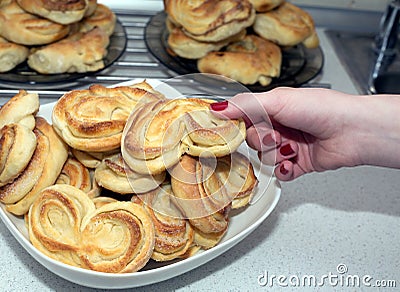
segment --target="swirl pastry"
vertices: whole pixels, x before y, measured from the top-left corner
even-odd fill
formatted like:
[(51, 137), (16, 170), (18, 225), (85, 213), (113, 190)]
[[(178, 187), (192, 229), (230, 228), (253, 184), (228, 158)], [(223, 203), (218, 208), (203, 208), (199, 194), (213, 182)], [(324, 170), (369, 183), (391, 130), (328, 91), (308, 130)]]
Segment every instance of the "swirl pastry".
[(86, 152), (75, 149), (72, 148), (71, 151), (72, 155), (80, 162), (85, 166), (90, 169), (94, 169), (99, 166), (103, 159), (112, 155), (119, 153), (119, 149), (113, 150), (115, 151), (105, 152)]
[(279, 77), (281, 69), (282, 55), (280, 47), (270, 41), (254, 35), (247, 35), (244, 39), (238, 42), (230, 44), (224, 52), (210, 52), (204, 57), (198, 60), (197, 65), (199, 71), (203, 73), (209, 73), (221, 75), (228, 77), (244, 84), (253, 84), (257, 82), (264, 86), (270, 84), (273, 77)]
[(84, 16), (88, 7), (88, 0), (59, 0), (55, 1), (53, 0), (17, 0), (18, 4), (25, 10), (30, 13), (46, 18), (57, 23), (64, 24), (68, 24), (76, 22), (81, 20)]
[(89, 170), (81, 163), (76, 159), (70, 156), (65, 163), (55, 183), (58, 184), (68, 184), (74, 186), (83, 191), (87, 193), (92, 190), (92, 185)]
[[(70, 31), (70, 27), (62, 24), (55, 23), (47, 19), (44, 19), (28, 13), (19, 6), (16, 2), (16, 0), (4, 0), (0, 6), (0, 35), (12, 42), (23, 45), (41, 45), (48, 44), (61, 39), (68, 35)], [(28, 2), (33, 2), (29, 0)]]
[(80, 32), (87, 32), (91, 30), (96, 27), (98, 27), (105, 31), (108, 36), (112, 35), (114, 31), (116, 23), (116, 16), (111, 9), (104, 5), (99, 3), (96, 8), (93, 14), (81, 20), (78, 24)]
[(70, 185), (54, 185), (43, 190), (31, 208), (28, 216), (29, 236), (33, 245), (46, 255), (67, 264), (102, 272), (115, 273), (133, 272), (142, 268), (148, 261), (153, 251), (155, 238), (154, 227), (151, 219), (143, 207), (132, 202), (111, 202), (96, 209), (94, 203), (84, 192)]
[(122, 132), (126, 122), (132, 110), (138, 103), (142, 103), (163, 98), (161, 94), (155, 91), (145, 81), (132, 86), (124, 86), (113, 88), (107, 88), (101, 85), (95, 85), (91, 86), (86, 90), (73, 90), (63, 95), (54, 106), (52, 116), (53, 126), (56, 131), (68, 145), (75, 149), (87, 152), (104, 152), (116, 150), (120, 147)]
[(35, 125), (35, 116), (39, 108), (39, 97), (37, 93), (29, 93), (24, 90), (20, 90), (19, 93), (14, 96), (3, 105), (0, 109), (0, 128), (7, 124), (14, 123), (19, 123), (23, 125), (32, 130), (34, 129)]
[(27, 166), (36, 148), (36, 137), (32, 130), (20, 124), (9, 124), (4, 126), (0, 130), (0, 187), (12, 182)]
[(277, 7), (282, 4), (286, 0), (249, 0), (249, 1), (254, 7), (257, 12), (264, 12), (269, 11)]
[(136, 173), (126, 166), (120, 153), (119, 153), (104, 159), (98, 167), (96, 167), (94, 177), (99, 185), (107, 189), (120, 194), (144, 193), (155, 189), (165, 180), (165, 172), (159, 174), (154, 176)]
[(9, 42), (5, 39), (0, 36), (0, 73), (9, 71), (11, 70), (21, 63), (25, 61), (28, 56), (29, 52), (28, 48), (24, 46)]
[(123, 158), (130, 168), (139, 173), (157, 174), (176, 164), (184, 153), (196, 156), (224, 156), (236, 150), (245, 138), (245, 123), (241, 120), (221, 120), (210, 113), (209, 106), (212, 100), (190, 99), (173, 99), (154, 102), (135, 108), (125, 128), (121, 147)]
[(67, 146), (54, 131), (51, 125), (47, 123), (45, 119), (38, 117), (36, 119), (36, 127), (34, 130), (37, 142), (36, 148), (32, 156), (30, 161), (22, 173), (10, 183), (0, 188), (0, 201), (6, 204), (6, 209), (10, 212), (16, 215), (22, 215), (26, 213), (31, 205), (38, 196), (40, 191), (44, 188), (53, 184), (59, 175), (64, 164), (68, 156), (68, 150)]
[(104, 68), (104, 63), (103, 59), (107, 54), (107, 48), (109, 44), (109, 37), (101, 28), (95, 28), (85, 33), (75, 33), (66, 38), (38, 49), (28, 56), (28, 61), (27, 61), (30, 68), (42, 74), (49, 74), (70, 73), (79, 72), (77, 73), (96, 71)]
[(242, 30), (252, 25), (255, 18), (255, 11), (253, 7), (247, 0), (243, 1), (230, 0), (214, 1), (194, 0), (196, 1), (176, 0), (168, 0), (164, 2), (166, 12), (171, 21), (176, 25), (182, 28), (185, 33), (190, 37), (199, 41), (217, 42), (239, 33)]
[(181, 257), (188, 253), (193, 244), (194, 236), (194, 232), (188, 220), (184, 218), (180, 211), (171, 199), (173, 195), (170, 183), (165, 183), (155, 190), (148, 193), (132, 197), (132, 201), (140, 201), (145, 207), (152, 219), (155, 227), (155, 244), (152, 259), (158, 261), (166, 261)]
[(293, 46), (302, 43), (309, 48), (314, 48), (319, 46), (319, 40), (315, 30), (314, 22), (311, 16), (304, 10), (288, 2), (285, 2), (273, 10), (263, 13), (257, 14), (253, 27), (254, 31), (263, 38), (270, 40), (282, 46)]

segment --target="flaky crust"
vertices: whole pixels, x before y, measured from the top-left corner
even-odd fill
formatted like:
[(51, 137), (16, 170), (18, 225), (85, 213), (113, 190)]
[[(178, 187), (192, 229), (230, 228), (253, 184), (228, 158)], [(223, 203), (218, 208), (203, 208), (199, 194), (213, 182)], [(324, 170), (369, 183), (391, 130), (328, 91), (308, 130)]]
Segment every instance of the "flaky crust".
[(0, 73), (10, 71), (18, 65), (23, 62), (27, 59), (29, 53), (29, 49), (27, 47), (10, 42), (0, 36)]
[(30, 13), (46, 18), (57, 23), (64, 24), (68, 24), (76, 22), (81, 20), (84, 16), (89, 6), (88, 0), (59, 0), (55, 1), (51, 0), (17, 0), (18, 4), (25, 10)]
[(96, 27), (100, 28), (105, 31), (108, 36), (112, 35), (114, 31), (116, 22), (116, 15), (111, 9), (106, 6), (102, 4), (97, 4), (97, 6), (93, 13), (89, 16), (82, 19), (78, 24), (80, 32), (87, 32), (91, 30)]
[(70, 27), (65, 25), (59, 24), (46, 19), (40, 18), (25, 11), (17, 4), (15, 0), (7, 1), (0, 6), (0, 35), (12, 42), (23, 45), (45, 45), (63, 38), (70, 32)]
[(90, 192), (92, 188), (92, 184), (89, 169), (87, 168), (81, 163), (76, 159), (72, 157), (68, 157), (68, 158), (63, 167), (60, 174), (57, 179), (55, 183), (58, 184), (66, 184), (71, 185), (78, 188), (86, 193)]
[(101, 85), (95, 85), (91, 86), (86, 90), (74, 90), (69, 92), (62, 96), (54, 106), (52, 116), (53, 126), (56, 131), (72, 148), (87, 152), (103, 152), (115, 150), (119, 148), (121, 144), (122, 131), (129, 116), (134, 107), (139, 103), (145, 103), (151, 100), (157, 100), (164, 97), (161, 94), (153, 90), (145, 81), (132, 86), (124, 86), (113, 88), (107, 88)]
[(282, 46), (293, 46), (302, 43), (307, 40), (304, 44), (309, 48), (316, 48), (319, 44), (319, 40), (317, 35), (316, 35), (314, 22), (311, 16), (304, 10), (288, 2), (285, 2), (274, 10), (257, 14), (253, 27), (254, 31), (263, 38), (270, 40)]
[(196, 40), (214, 42), (222, 40), (238, 33), (245, 28), (253, 24), (255, 17), (255, 11), (253, 7), (247, 0), (243, 1), (233, 0), (211, 1), (195, 0), (196, 1), (176, 0), (169, 0), (164, 2), (166, 11), (170, 18), (176, 25), (181, 26), (186, 34)]
[(109, 37), (101, 28), (95, 28), (90, 31), (85, 33), (79, 32), (57, 42), (35, 50), (28, 58), (28, 65), (34, 70), (42, 74), (50, 74), (97, 71), (105, 67), (103, 59), (107, 54), (107, 48), (109, 44)]
[(257, 12), (264, 12), (269, 11), (277, 7), (282, 4), (286, 0), (249, 0), (250, 2), (254, 7)]
[(258, 82), (262, 85), (265, 86), (271, 83), (273, 77), (279, 77), (281, 68), (282, 58), (281, 48), (273, 43), (260, 37), (253, 35), (248, 35), (242, 40), (232, 44), (227, 47), (226, 51), (222, 52), (210, 52), (204, 57), (198, 60), (197, 65), (199, 71), (203, 73), (208, 73), (222, 75), (230, 78), (244, 84), (254, 84)]

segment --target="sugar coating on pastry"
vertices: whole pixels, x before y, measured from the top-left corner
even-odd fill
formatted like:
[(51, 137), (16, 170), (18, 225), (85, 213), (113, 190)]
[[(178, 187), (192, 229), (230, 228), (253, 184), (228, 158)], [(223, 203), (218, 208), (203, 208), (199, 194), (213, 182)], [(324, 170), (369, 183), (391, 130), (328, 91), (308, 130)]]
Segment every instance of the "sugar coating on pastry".
[(29, 49), (27, 47), (10, 42), (0, 36), (0, 73), (9, 71), (13, 69), (18, 65), (23, 62), (27, 59), (29, 53)]
[(264, 39), (255, 35), (247, 35), (243, 40), (230, 44), (225, 51), (208, 53), (205, 57), (199, 59), (197, 63), (198, 70), (203, 73), (208, 73), (222, 75), (230, 78), (244, 84), (254, 84), (258, 82), (264, 86), (269, 85), (274, 77), (279, 77), (281, 69), (282, 55), (280, 47), (270, 41)]
[(57, 179), (55, 183), (58, 184), (68, 184), (74, 186), (87, 193), (92, 189), (92, 184), (89, 169), (83, 165), (83, 164), (73, 157), (68, 157), (68, 158), (63, 167), (60, 174)]
[(253, 26), (254, 31), (263, 38), (270, 40), (282, 46), (293, 46), (302, 43), (306, 40), (305, 45), (309, 48), (316, 48), (319, 44), (319, 40), (317, 34), (316, 36), (314, 21), (309, 13), (299, 7), (288, 2), (286, 2), (275, 9), (264, 13), (258, 13)]
[(220, 41), (238, 33), (242, 30), (252, 25), (255, 18), (255, 11), (251, 3), (247, 1), (226, 0), (218, 1), (204, 1), (198, 0), (194, 1), (178, 0), (169, 0), (164, 2), (165, 10), (171, 20), (175, 25), (180, 26), (187, 35), (196, 40), (214, 42)]

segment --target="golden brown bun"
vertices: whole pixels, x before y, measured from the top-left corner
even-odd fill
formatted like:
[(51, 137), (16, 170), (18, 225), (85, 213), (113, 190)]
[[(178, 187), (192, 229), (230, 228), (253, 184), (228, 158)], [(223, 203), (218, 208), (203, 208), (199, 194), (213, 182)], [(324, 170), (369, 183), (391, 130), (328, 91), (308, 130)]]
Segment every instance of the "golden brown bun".
[(139, 173), (150, 174), (157, 174), (176, 164), (184, 153), (196, 156), (224, 156), (236, 150), (245, 139), (245, 123), (241, 120), (223, 120), (216, 117), (210, 112), (209, 106), (212, 100), (194, 99), (175, 99), (173, 100), (164, 100), (153, 102), (141, 107), (136, 107), (129, 119), (122, 139), (121, 151), (125, 161), (131, 169)]
[(81, 20), (84, 16), (89, 6), (88, 1), (86, 0), (59, 0), (55, 1), (51, 0), (17, 0), (18, 4), (26, 11), (33, 14), (37, 15), (50, 20), (57, 23), (64, 24), (68, 24), (76, 22)]
[(199, 71), (203, 73), (211, 73), (225, 76), (244, 84), (254, 84), (257, 82), (264, 86), (269, 85), (273, 77), (279, 77), (282, 59), (281, 49), (273, 43), (254, 35), (247, 35), (243, 40), (232, 44), (228, 46), (226, 51), (222, 52), (210, 52), (204, 57), (198, 60), (197, 66)]
[(28, 13), (17, 4), (15, 0), (1, 2), (0, 11), (0, 35), (12, 42), (23, 45), (41, 45), (48, 44), (61, 39), (68, 35), (70, 30), (69, 26), (55, 23), (47, 19), (44, 19)]
[(262, 37), (283, 46), (293, 46), (302, 43), (307, 40), (304, 44), (309, 48), (316, 48), (319, 44), (319, 40), (316, 34), (313, 19), (306, 11), (288, 2), (285, 2), (274, 10), (267, 12), (257, 14), (253, 28), (256, 33)]
[(98, 3), (97, 4), (97, 0), (88, 0), (87, 3), (88, 1), (88, 6), (86, 11), (84, 17), (88, 17), (92, 15), (95, 11), (97, 7)]
[(257, 12), (264, 12), (269, 11), (273, 9), (282, 4), (286, 0), (249, 0), (254, 7)]
[(182, 27), (184, 32), (190, 37), (199, 41), (217, 42), (236, 34), (253, 24), (255, 17), (255, 11), (253, 7), (247, 0), (241, 1), (232, 0), (212, 1), (197, 0), (193, 1), (181, 0), (170, 0), (165, 2), (165, 10), (172, 22), (178, 26)]
[(36, 127), (34, 131), (37, 141), (37, 145), (35, 150), (29, 163), (22, 173), (12, 182), (0, 188), (0, 200), (6, 204), (6, 209), (10, 212), (16, 215), (22, 215), (26, 213), (31, 205), (36, 199), (42, 189), (55, 183), (68, 156), (68, 150), (67, 146), (54, 131), (51, 125), (47, 123), (45, 119), (38, 117), (36, 119)]
[(27, 59), (29, 53), (29, 49), (27, 47), (10, 42), (0, 36), (0, 73), (10, 71), (18, 65), (23, 62)]
[(99, 28), (95, 28), (87, 33), (77, 33), (55, 43), (46, 46), (34, 51), (28, 58), (28, 65), (34, 70), (42, 74), (51, 74), (96, 71), (105, 67), (103, 59), (107, 54), (107, 47), (109, 43), (109, 37), (104, 31)]
[[(148, 262), (153, 251), (155, 238), (152, 220), (142, 206), (131, 202), (111, 202), (96, 208), (94, 203), (84, 192), (70, 185), (54, 185), (41, 191), (39, 198), (32, 206), (28, 215), (29, 236), (32, 243), (38, 250), (52, 258), (67, 264), (97, 271), (109, 273), (121, 273), (134, 272), (140, 269)], [(57, 216), (53, 214), (61, 214), (64, 216)]]
[(184, 58), (193, 59), (197, 59), (205, 56), (209, 52), (214, 51), (218, 51), (230, 43), (242, 39), (245, 35), (247, 31), (243, 30), (237, 34), (220, 41), (216, 42), (204, 42), (198, 41), (188, 36), (183, 32), (181, 28), (176, 27), (172, 29), (168, 37), (168, 44), (171, 50), (177, 55)]
[(116, 150), (120, 147), (122, 132), (126, 122), (133, 108), (139, 103), (143, 103), (152, 100), (157, 100), (164, 97), (160, 93), (155, 91), (145, 81), (131, 86), (124, 86), (113, 88), (107, 88), (101, 85), (95, 85), (91, 86), (86, 90), (73, 90), (63, 95), (54, 106), (52, 116), (53, 126), (57, 132), (72, 148), (87, 152), (103, 152)]
[(100, 28), (105, 31), (108, 36), (112, 35), (114, 31), (116, 22), (116, 16), (112, 10), (106, 6), (102, 4), (97, 4), (97, 8), (94, 11), (90, 16), (86, 17), (79, 22), (79, 32), (87, 32), (91, 30), (96, 27)]
[(39, 108), (39, 97), (37, 93), (29, 93), (24, 90), (20, 90), (18, 94), (17, 94), (4, 104), (0, 109), (0, 128), (7, 124), (14, 123), (19, 123), (33, 130), (35, 126), (35, 116)]
[(81, 163), (76, 159), (70, 156), (65, 163), (55, 183), (58, 184), (66, 184), (71, 185), (87, 193), (92, 190), (92, 185), (89, 170)]

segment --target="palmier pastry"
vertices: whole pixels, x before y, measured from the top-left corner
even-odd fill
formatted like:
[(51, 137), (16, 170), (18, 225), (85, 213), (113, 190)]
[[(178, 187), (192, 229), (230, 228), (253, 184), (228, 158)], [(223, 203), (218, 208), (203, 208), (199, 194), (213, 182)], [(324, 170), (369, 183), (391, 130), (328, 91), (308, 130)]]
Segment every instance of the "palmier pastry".
[(181, 28), (176, 27), (172, 29), (168, 37), (168, 44), (171, 50), (177, 55), (184, 58), (191, 59), (197, 59), (205, 56), (209, 52), (214, 51), (218, 51), (230, 43), (242, 39), (245, 35), (247, 31), (243, 30), (237, 34), (220, 41), (216, 42), (203, 42), (195, 40), (184, 34)]
[(56, 0), (58, 1), (50, 0), (17, 0), (18, 4), (26, 11), (33, 14), (46, 18), (54, 22), (62, 24), (68, 24), (76, 22), (81, 20), (84, 16), (88, 7), (88, 0)]
[(97, 196), (99, 197), (92, 198), (93, 203), (94, 203), (96, 208), (99, 208), (105, 205), (106, 204), (114, 202), (118, 202), (118, 200), (114, 198), (109, 197)]
[(275, 44), (258, 36), (252, 35), (247, 35), (244, 39), (238, 42), (230, 44), (225, 51), (217, 52), (210, 52), (204, 57), (198, 60), (197, 65), (199, 71), (203, 73), (208, 73), (222, 75), (230, 78), (244, 84), (254, 84), (258, 82), (264, 86), (269, 85), (274, 77), (279, 77), (281, 68), (282, 58), (281, 49)]
[(121, 148), (123, 158), (130, 168), (139, 173), (158, 174), (171, 167), (177, 163), (182, 155), (186, 153), (196, 156), (224, 156), (236, 150), (245, 139), (245, 123), (241, 120), (223, 120), (216, 117), (210, 112), (209, 106), (212, 100), (194, 99), (176, 99), (172, 100), (163, 100), (143, 105), (134, 109), (125, 128)]
[(319, 40), (315, 30), (314, 22), (311, 16), (304, 10), (288, 2), (286, 2), (275, 9), (264, 13), (257, 14), (253, 27), (254, 31), (263, 38), (270, 40), (282, 46), (293, 46), (302, 43), (309, 48), (316, 48), (319, 44)]
[(193, 1), (179, 0), (164, 1), (165, 9), (171, 21), (177, 26), (182, 27), (183, 31), (190, 37), (199, 41), (217, 42), (236, 34), (253, 24), (255, 17), (255, 11), (252, 5), (247, 0), (241, 1), (232, 0), (212, 1), (197, 0)]
[(87, 32), (91, 30), (96, 27), (100, 28), (105, 31), (108, 36), (112, 35), (114, 31), (116, 22), (116, 16), (112, 10), (106, 6), (102, 4), (97, 4), (97, 7), (92, 15), (86, 17), (78, 23), (80, 32)]
[(92, 185), (89, 170), (81, 163), (76, 159), (70, 156), (65, 163), (55, 183), (58, 184), (68, 184), (74, 186), (87, 193), (92, 189)]
[(93, 85), (84, 90), (73, 90), (63, 95), (54, 106), (52, 116), (53, 126), (56, 131), (72, 148), (87, 152), (106, 152), (119, 149), (121, 142), (122, 131), (129, 116), (133, 108), (139, 103), (145, 103), (152, 100), (157, 100), (164, 97), (160, 93), (151, 88), (145, 81), (131, 86), (124, 86), (113, 88), (107, 88), (101, 85)]
[(0, 128), (7, 124), (14, 123), (19, 123), (23, 125), (32, 130), (34, 129), (35, 125), (35, 116), (39, 108), (39, 97), (37, 93), (29, 93), (24, 90), (20, 90), (19, 93), (14, 96), (3, 105), (0, 109)]
[(155, 189), (165, 180), (165, 172), (154, 176), (136, 173), (129, 168), (124, 162), (120, 153), (119, 153), (103, 159), (100, 165), (96, 167), (94, 177), (99, 185), (104, 188), (120, 194), (144, 193)]
[(282, 4), (286, 0), (249, 0), (250, 2), (254, 7), (257, 12), (264, 12), (269, 11), (277, 7)]
[(10, 42), (0, 36), (0, 73), (9, 71), (11, 70), (21, 63), (25, 61), (28, 56), (29, 50), (27, 47)]
[(132, 198), (133, 201), (137, 201), (144, 205), (152, 220), (155, 227), (155, 232), (156, 238), (152, 259), (158, 261), (166, 261), (178, 258), (186, 254), (192, 246), (194, 238), (194, 232), (188, 220), (184, 218), (180, 210), (175, 205), (172, 200), (172, 191), (170, 183), (165, 183), (155, 190), (148, 193), (139, 195)]
[[(1, 3), (0, 10), (0, 35), (12, 42), (23, 45), (41, 45), (48, 44), (61, 39), (68, 35), (70, 30), (69, 26), (55, 23), (47, 19), (44, 19), (28, 13), (19, 6), (16, 2), (16, 0), (6, 0)], [(29, 0), (28, 2), (33, 2)]]
[(10, 212), (16, 215), (22, 215), (26, 213), (39, 194), (42, 189), (55, 183), (68, 156), (68, 150), (67, 146), (55, 132), (50, 124), (48, 124), (44, 118), (37, 117), (34, 132), (36, 136), (37, 144), (31, 159), (22, 173), (10, 183), (0, 188), (0, 201), (6, 204), (6, 209)]
[(105, 67), (103, 58), (107, 55), (107, 48), (109, 44), (109, 37), (101, 28), (95, 28), (90, 31), (85, 33), (79, 32), (59, 41), (36, 50), (28, 57), (28, 64), (30, 68), (42, 74), (49, 74), (70, 73), (79, 72), (77, 73), (96, 71)]
[(20, 124), (7, 124), (0, 129), (0, 187), (12, 182), (27, 166), (36, 148), (36, 137), (32, 130)]
[(133, 272), (142, 268), (148, 261), (153, 251), (155, 238), (152, 220), (142, 206), (131, 202), (111, 202), (96, 209), (93, 202), (84, 192), (70, 185), (54, 185), (43, 190), (31, 208), (28, 215), (29, 236), (33, 245), (42, 252), (52, 258), (70, 265), (102, 272), (113, 273), (120, 273)]

